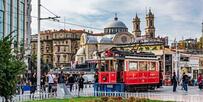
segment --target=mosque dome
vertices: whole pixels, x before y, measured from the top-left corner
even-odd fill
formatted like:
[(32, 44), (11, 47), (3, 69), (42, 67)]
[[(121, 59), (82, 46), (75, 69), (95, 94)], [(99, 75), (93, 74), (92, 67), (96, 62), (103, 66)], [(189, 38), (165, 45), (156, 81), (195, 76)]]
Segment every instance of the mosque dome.
[(104, 27), (107, 28), (127, 28), (125, 24), (121, 21), (115, 20), (114, 20), (110, 22)]
[(93, 36), (87, 36), (87, 43), (98, 43), (97, 38)]
[(103, 37), (100, 41), (100, 43), (112, 43), (112, 39), (105, 37)]
[(128, 29), (125, 24), (121, 21), (119, 21), (117, 16), (116, 14), (114, 20), (108, 23), (107, 24), (104, 28), (104, 33), (109, 34), (115, 34), (119, 32), (128, 32)]

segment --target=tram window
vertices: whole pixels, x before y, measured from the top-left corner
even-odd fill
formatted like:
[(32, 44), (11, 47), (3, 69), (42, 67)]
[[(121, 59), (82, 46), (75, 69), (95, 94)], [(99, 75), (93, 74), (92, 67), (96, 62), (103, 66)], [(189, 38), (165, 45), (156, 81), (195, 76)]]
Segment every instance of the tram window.
[(109, 63), (110, 71), (115, 71), (114, 65), (113, 64), (113, 60), (110, 60), (110, 65)]
[(134, 61), (130, 61), (129, 64), (129, 70), (137, 70), (138, 68), (138, 63)]
[(156, 70), (156, 62), (151, 62), (151, 65), (150, 70), (154, 70), (152, 71)]
[(108, 65), (104, 63), (102, 63), (101, 66), (100, 70), (101, 68), (101, 71), (107, 71)]
[(146, 71), (147, 69), (147, 62), (145, 61), (140, 61), (139, 64), (139, 70), (143, 70)]

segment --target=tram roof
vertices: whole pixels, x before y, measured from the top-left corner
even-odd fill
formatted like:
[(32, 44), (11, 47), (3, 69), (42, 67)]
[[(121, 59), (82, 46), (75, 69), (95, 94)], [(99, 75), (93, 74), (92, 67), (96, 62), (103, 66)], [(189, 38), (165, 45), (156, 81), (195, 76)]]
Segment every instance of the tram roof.
[(87, 60), (88, 62), (93, 63), (97, 63), (97, 61), (101, 61), (110, 60), (117, 60), (121, 59), (119, 60), (129, 59), (133, 59), (146, 60), (158, 60), (158, 57), (154, 56), (148, 57), (150, 56), (117, 56), (113, 57), (108, 57), (96, 59), (91, 59)]

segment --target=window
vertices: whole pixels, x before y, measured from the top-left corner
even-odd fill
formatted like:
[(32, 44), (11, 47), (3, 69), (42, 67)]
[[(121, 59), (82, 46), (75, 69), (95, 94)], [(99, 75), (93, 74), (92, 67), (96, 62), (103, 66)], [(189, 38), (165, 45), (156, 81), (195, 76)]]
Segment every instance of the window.
[(139, 29), (139, 25), (137, 23), (136, 27), (137, 31)]
[(100, 71), (108, 71), (108, 67), (109, 67), (107, 63), (106, 62), (102, 62), (100, 66)]
[(80, 61), (81, 59), (81, 63), (83, 63), (83, 57), (81, 57)]
[(66, 46), (64, 46), (64, 52), (66, 52)]
[(139, 64), (139, 70), (141, 70), (146, 71), (147, 69), (147, 62), (145, 61), (140, 61)]
[(137, 70), (138, 68), (138, 63), (134, 61), (130, 61), (129, 64), (129, 70)]
[(151, 62), (151, 65), (150, 70), (154, 70), (152, 71), (156, 70), (156, 62)]
[(60, 52), (60, 46), (58, 46), (58, 52)]
[(64, 62), (66, 62), (66, 55), (63, 55), (64, 59), (63, 57)]
[(180, 61), (189, 61), (189, 57), (187, 57), (181, 56), (180, 59)]
[(57, 55), (57, 61), (59, 64), (60, 60), (60, 55)]
[(153, 23), (151, 19), (150, 21), (150, 26), (154, 26), (151, 24)]
[(109, 66), (110, 70), (109, 68), (110, 71), (115, 71), (113, 63), (113, 60), (109, 60)]

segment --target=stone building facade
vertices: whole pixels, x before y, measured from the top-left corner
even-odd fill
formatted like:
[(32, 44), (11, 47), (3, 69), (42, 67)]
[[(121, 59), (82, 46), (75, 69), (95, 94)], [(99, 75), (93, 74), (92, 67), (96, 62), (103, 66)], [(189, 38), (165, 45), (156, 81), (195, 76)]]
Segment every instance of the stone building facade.
[(80, 44), (80, 48), (77, 52), (76, 55), (76, 59), (75, 61), (79, 64), (85, 63), (86, 60), (97, 58), (96, 54), (98, 53), (96, 52), (101, 52), (111, 48), (114, 47), (124, 44), (128, 44), (130, 45), (134, 43), (145, 42), (155, 42), (160, 41), (164, 43), (166, 45), (168, 45), (168, 39), (167, 37), (163, 38), (159, 37), (155, 37), (154, 17), (154, 14), (153, 14), (150, 9), (149, 11), (146, 15), (146, 25), (145, 34), (143, 35), (141, 35), (140, 24), (140, 18), (136, 15), (132, 22), (133, 24), (133, 29), (132, 33), (128, 31), (128, 29), (126, 25), (121, 21), (118, 19), (117, 14), (114, 19), (105, 25), (104, 30), (102, 33), (98, 34), (88, 33), (84, 33), (81, 35)]
[[(80, 39), (81, 35), (86, 31), (80, 30), (57, 30), (51, 31), (53, 30), (49, 30), (41, 32), (41, 57), (43, 62), (47, 64), (51, 64), (55, 67), (61, 68), (64, 67), (69, 67), (71, 66), (71, 62), (75, 60), (75, 55), (79, 47)], [(37, 35), (32, 35), (31, 46), (33, 56), (37, 54)]]

